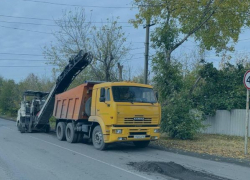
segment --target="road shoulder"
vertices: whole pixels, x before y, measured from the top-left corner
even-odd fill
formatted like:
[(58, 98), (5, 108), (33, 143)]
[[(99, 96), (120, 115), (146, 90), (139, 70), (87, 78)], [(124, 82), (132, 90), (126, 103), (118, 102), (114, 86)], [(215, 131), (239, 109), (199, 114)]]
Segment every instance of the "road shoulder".
[(198, 153), (187, 151), (182, 150), (178, 149), (164, 147), (151, 143), (149, 147), (155, 149), (161, 150), (174, 153), (177, 154), (185, 155), (194, 157), (203, 159), (210, 160), (218, 162), (222, 162), (229, 163), (242, 166), (245, 167), (250, 167), (250, 162), (249, 160), (233, 158), (218, 156), (201, 153)]

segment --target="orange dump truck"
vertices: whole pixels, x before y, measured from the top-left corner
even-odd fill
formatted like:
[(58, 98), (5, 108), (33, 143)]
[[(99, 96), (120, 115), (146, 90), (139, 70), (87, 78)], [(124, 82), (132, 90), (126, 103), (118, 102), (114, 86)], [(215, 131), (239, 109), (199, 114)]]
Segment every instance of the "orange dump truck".
[(82, 140), (83, 136), (88, 138), (92, 141), (95, 148), (101, 150), (105, 149), (109, 143), (121, 141), (133, 141), (134, 145), (140, 147), (146, 147), (150, 141), (159, 139), (160, 122), (161, 108), (155, 97), (152, 86), (148, 85), (128, 82), (108, 82), (106, 83), (90, 82), (56, 95), (53, 115), (56, 119), (56, 133), (59, 140), (66, 140), (72, 143)]

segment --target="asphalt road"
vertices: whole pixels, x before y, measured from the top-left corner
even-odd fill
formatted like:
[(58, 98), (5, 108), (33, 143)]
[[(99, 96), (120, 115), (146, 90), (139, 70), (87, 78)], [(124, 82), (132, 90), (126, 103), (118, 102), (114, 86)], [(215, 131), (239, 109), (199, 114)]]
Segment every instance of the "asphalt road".
[[(234, 180), (250, 180), (250, 168), (232, 164), (201, 159), (193, 157), (163, 151), (150, 148), (142, 149), (137, 149), (131, 145), (121, 144), (111, 146), (108, 150), (104, 151), (95, 150), (93, 146), (89, 144), (85, 144), (81, 143), (73, 144), (57, 140), (56, 136), (52, 133), (48, 134), (42, 133), (28, 133), (22, 134), (16, 130), (15, 122), (0, 119), (0, 180), (75, 180), (96, 180), (100, 179), (105, 180), (150, 180), (154, 179), (165, 180), (173, 180), (174, 178), (155, 173), (149, 172), (138, 171), (128, 164), (132, 162), (154, 161), (167, 162), (173, 162), (195, 171), (200, 171), (209, 173), (218, 176)], [(184, 176), (182, 180), (186, 180)]]

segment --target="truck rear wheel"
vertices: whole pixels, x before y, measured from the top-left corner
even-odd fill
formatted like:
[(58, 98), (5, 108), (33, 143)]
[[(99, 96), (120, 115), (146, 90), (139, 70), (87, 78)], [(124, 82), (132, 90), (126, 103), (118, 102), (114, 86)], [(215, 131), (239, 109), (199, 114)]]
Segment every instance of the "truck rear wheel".
[(68, 123), (66, 127), (66, 132), (65, 130), (66, 134), (66, 140), (71, 143), (75, 143), (77, 140), (78, 136), (73, 127), (72, 123)]
[(136, 147), (140, 148), (144, 148), (148, 146), (150, 142), (151, 141), (133, 141), (133, 143)]
[(92, 141), (95, 148), (99, 150), (105, 150), (107, 146), (107, 145), (104, 141), (103, 134), (100, 126), (99, 125), (95, 127), (92, 133)]
[(57, 137), (60, 141), (64, 141), (66, 138), (65, 132), (66, 130), (66, 126), (64, 122), (59, 122), (57, 125), (56, 129), (56, 133)]

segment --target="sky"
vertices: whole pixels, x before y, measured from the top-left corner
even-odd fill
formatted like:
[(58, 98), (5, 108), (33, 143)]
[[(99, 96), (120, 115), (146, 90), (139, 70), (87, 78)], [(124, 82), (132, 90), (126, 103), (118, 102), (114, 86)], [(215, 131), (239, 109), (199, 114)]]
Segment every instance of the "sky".
[[(132, 0), (83, 0), (59, 0), (0, 0), (0, 76), (1, 76), (7, 79), (13, 79), (17, 82), (23, 80), (28, 74), (33, 73), (41, 77), (42, 76), (51, 77), (51, 71), (53, 66), (46, 64), (46, 60), (43, 56), (43, 47), (55, 41), (55, 39), (51, 33), (56, 31), (59, 28), (55, 25), (54, 20), (62, 18), (62, 12), (65, 10), (73, 10), (77, 7), (84, 7), (87, 17), (92, 14), (93, 25), (100, 26), (99, 22), (104, 21), (108, 18), (119, 17), (120, 24), (127, 35), (127, 42), (132, 44), (130, 53), (134, 57), (125, 63), (133, 68), (133, 73), (135, 74), (143, 70), (144, 66), (144, 54), (145, 48), (144, 44), (145, 40), (145, 30), (142, 25), (137, 29), (127, 22), (134, 17), (138, 10), (129, 8), (132, 6)], [(250, 53), (249, 47), (250, 35), (250, 29), (245, 29), (240, 35), (239, 41), (236, 46), (236, 51), (230, 54), (233, 56)], [(177, 56), (181, 57), (192, 52), (197, 47), (197, 43), (190, 39), (174, 52)], [(210, 62), (214, 62), (215, 66), (218, 66), (220, 59), (216, 55), (214, 51), (205, 52), (206, 61)], [(154, 55), (154, 51), (151, 48), (149, 51), (150, 55)], [(154, 26), (150, 28), (153, 30)]]

